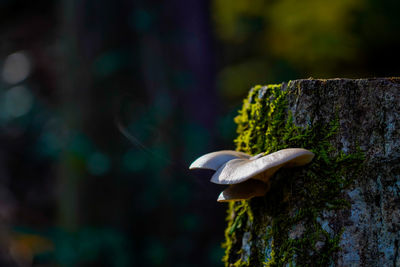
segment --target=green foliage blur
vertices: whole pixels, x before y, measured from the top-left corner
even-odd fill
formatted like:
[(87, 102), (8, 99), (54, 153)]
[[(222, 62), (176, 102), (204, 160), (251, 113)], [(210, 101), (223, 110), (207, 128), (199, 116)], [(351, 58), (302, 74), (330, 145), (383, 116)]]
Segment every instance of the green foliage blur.
[(223, 61), (218, 81), (220, 90), (224, 98), (228, 98), (235, 101), (244, 97), (249, 87), (256, 84), (273, 83), (302, 78), (339, 78), (387, 77), (399, 75), (399, 68), (397, 63), (400, 58), (398, 49), (400, 42), (398, 31), (400, 23), (397, 13), (400, 9), (400, 3), (396, 1), (352, 0), (323, 1), (313, 0), (300, 1), (290, 0), (273, 1), (269, 0), (257, 0), (253, 1), (239, 0), (235, 1), (221, 0), (216, 0), (212, 2), (213, 17), (217, 37), (221, 44), (221, 57)]

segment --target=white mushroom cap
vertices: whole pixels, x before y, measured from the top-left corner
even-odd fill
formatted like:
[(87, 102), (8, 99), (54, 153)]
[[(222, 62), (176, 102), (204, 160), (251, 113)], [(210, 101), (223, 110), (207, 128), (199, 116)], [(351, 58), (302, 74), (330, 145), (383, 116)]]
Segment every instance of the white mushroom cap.
[(305, 165), (313, 159), (314, 153), (302, 148), (288, 148), (260, 157), (258, 155), (252, 158), (238, 158), (230, 160), (221, 166), (211, 178), (211, 182), (219, 184), (236, 184), (241, 183), (251, 178), (267, 182), (274, 173), (283, 167), (293, 167)]
[(269, 183), (265, 183), (258, 180), (251, 179), (242, 183), (230, 185), (228, 188), (221, 192), (217, 200), (219, 202), (224, 202), (233, 201), (244, 200), (259, 196), (263, 196), (269, 191), (270, 185)]
[(197, 159), (190, 165), (189, 169), (205, 169), (218, 170), (222, 165), (231, 160), (236, 159), (249, 159), (251, 156), (245, 153), (231, 150), (221, 150), (223, 151), (219, 151), (206, 154), (202, 156)]

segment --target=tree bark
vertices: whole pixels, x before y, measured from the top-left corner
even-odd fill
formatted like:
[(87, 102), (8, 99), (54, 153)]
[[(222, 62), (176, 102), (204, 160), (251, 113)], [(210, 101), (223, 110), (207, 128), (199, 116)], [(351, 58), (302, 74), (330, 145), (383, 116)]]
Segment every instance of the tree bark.
[(298, 80), (274, 86), (257, 86), (252, 89), (236, 119), (238, 127), (237, 149), (248, 153), (271, 152), (287, 147), (302, 147), (312, 150), (316, 156), (310, 165), (304, 167), (279, 171), (272, 180), (271, 190), (263, 197), (254, 198), (248, 201), (230, 203), (228, 212), (225, 248), (226, 252), (224, 260), (226, 266), (326, 266), (400, 266), (400, 78), (383, 78), (379, 79), (360, 79)]

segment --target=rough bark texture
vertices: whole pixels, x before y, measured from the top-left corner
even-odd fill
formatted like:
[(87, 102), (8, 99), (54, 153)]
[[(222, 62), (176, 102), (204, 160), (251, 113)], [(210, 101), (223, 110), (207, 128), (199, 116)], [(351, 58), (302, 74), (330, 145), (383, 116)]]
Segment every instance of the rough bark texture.
[(298, 80), (273, 86), (257, 86), (251, 90), (236, 120), (238, 127), (237, 149), (248, 153), (255, 154), (263, 151), (272, 152), (285, 147), (303, 147), (314, 151), (316, 156), (312, 164), (292, 170), (282, 170), (273, 178), (271, 191), (264, 197), (255, 198), (250, 201), (231, 203), (228, 212), (228, 225), (226, 233), (226, 254), (224, 259), (226, 266), (331, 266), (400, 266), (400, 79), (395, 78), (365, 79)]

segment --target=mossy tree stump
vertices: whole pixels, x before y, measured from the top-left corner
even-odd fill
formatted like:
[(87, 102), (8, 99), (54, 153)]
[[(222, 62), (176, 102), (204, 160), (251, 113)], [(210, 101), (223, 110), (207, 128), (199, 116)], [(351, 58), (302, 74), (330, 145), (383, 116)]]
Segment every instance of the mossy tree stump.
[(228, 211), (224, 263), (228, 266), (400, 266), (400, 79), (388, 78), (384, 79), (366, 79), (298, 80), (278, 85), (258, 86), (252, 88), (235, 121), (238, 125), (237, 150), (253, 154), (264, 152), (270, 153), (286, 147), (301, 147), (313, 151), (316, 155), (312, 163), (304, 167), (280, 170), (273, 178), (270, 192), (265, 196), (241, 202), (230, 203)]

